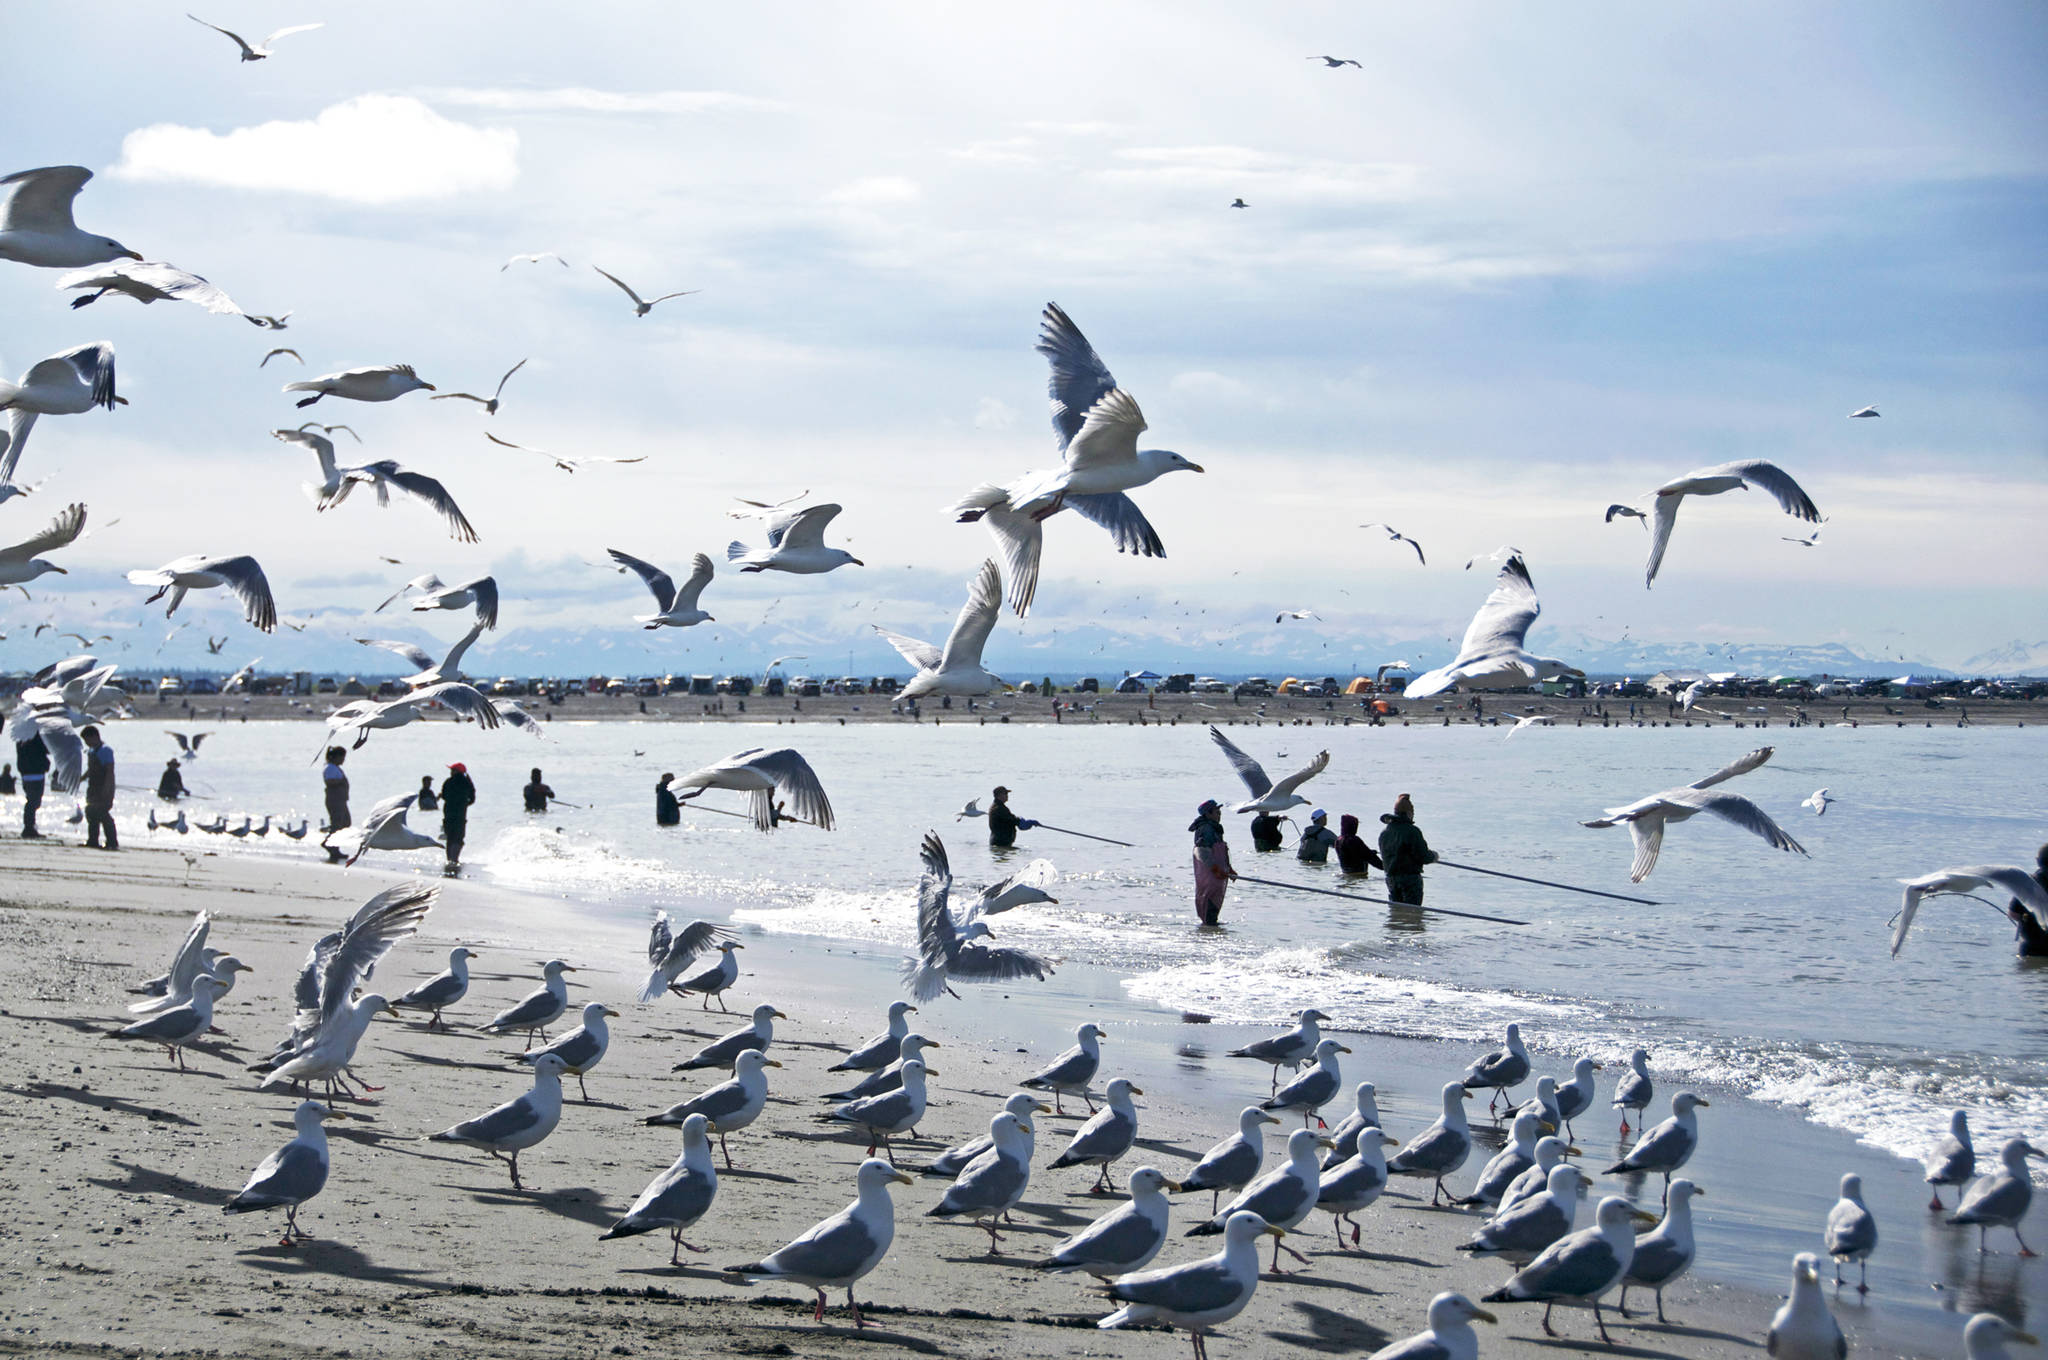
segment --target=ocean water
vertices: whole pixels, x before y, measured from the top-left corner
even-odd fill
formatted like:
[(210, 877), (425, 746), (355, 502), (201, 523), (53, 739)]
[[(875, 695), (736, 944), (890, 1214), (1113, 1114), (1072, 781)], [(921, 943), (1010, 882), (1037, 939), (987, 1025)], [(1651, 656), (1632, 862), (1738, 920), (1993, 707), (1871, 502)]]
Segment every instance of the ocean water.
[[(1921, 727), (1532, 729), (1509, 741), (1495, 728), (1236, 726), (1230, 736), (1279, 775), (1328, 748), (1331, 768), (1306, 788), (1332, 815), (1357, 812), (1371, 834), (1399, 792), (1413, 795), (1423, 828), (1442, 857), (1657, 900), (1646, 907), (1437, 869), (1428, 876), (1430, 904), (1527, 921), (1518, 927), (1439, 916), (1393, 920), (1386, 908), (1244, 884), (1232, 889), (1222, 932), (1193, 931), (1187, 826), (1204, 797), (1234, 798), (1236, 781), (1201, 726), (730, 724), (647, 723), (549, 723), (544, 739), (436, 722), (376, 736), (350, 759), (356, 814), (460, 758), (478, 782), (466, 877), (569, 900), (612, 923), (643, 919), (656, 907), (724, 914), (764, 931), (909, 947), (921, 835), (939, 831), (961, 884), (978, 886), (1044, 856), (1059, 868), (1058, 903), (996, 919), (1000, 941), (1109, 971), (1134, 1003), (1249, 1024), (1277, 1024), (1306, 1003), (1321, 1006), (1343, 1028), (1423, 1038), (1491, 1040), (1510, 1019), (1543, 1051), (1614, 1061), (1646, 1046), (1660, 1080), (1735, 1090), (1902, 1156), (1918, 1156), (1957, 1105), (1970, 1108), (1980, 1148), (2048, 1128), (2048, 968), (2014, 959), (2009, 925), (1973, 899), (1938, 899), (1925, 906), (1900, 958), (1889, 958), (1887, 921), (1900, 903), (1896, 879), (1963, 862), (2029, 863), (2048, 832), (2048, 729)], [(755, 746), (795, 745), (818, 769), (838, 813), (835, 833), (795, 825), (764, 836), (742, 819), (691, 809), (679, 829), (652, 825), (655, 778)], [(318, 729), (303, 723), (218, 723), (186, 779), (209, 797), (187, 804), (188, 815), (319, 817)], [(1654, 875), (1632, 888), (1628, 832), (1579, 827), (1604, 807), (1694, 779), (1767, 742), (1775, 759), (1733, 786), (1775, 816), (1811, 853), (1794, 857), (1706, 816), (1671, 829)], [(954, 814), (1001, 781), (1022, 815), (1131, 842), (1130, 849), (1038, 830), (1013, 851), (991, 851), (982, 824)], [(1251, 850), (1244, 818), (1228, 819), (1241, 873), (1379, 896), (1384, 885)], [(133, 720), (110, 729), (127, 782), (151, 785), (174, 744), (162, 731), (209, 725)], [(182, 848), (316, 857), (314, 843), (192, 834)], [(519, 788), (534, 763), (571, 806), (532, 818), (520, 812)], [(134, 841), (153, 798), (125, 792), (117, 813)], [(1840, 800), (1821, 818), (1798, 805), (1821, 785)], [(387, 868), (438, 863), (432, 851), (382, 858)], [(704, 801), (737, 812), (739, 796), (712, 793)]]

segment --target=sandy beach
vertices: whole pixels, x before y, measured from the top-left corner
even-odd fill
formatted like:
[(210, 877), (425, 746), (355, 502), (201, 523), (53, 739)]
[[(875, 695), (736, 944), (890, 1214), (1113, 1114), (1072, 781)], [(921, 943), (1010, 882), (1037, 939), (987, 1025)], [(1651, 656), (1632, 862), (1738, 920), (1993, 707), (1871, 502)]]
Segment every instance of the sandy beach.
[[(10, 1353), (440, 1355), (873, 1354), (877, 1346), (930, 1354), (1182, 1356), (1186, 1338), (1161, 1331), (1101, 1333), (1090, 1324), (1108, 1310), (1086, 1286), (1019, 1268), (1107, 1207), (1080, 1172), (1042, 1169), (1075, 1121), (1041, 1116), (1034, 1178), (1004, 1259), (987, 1257), (979, 1230), (925, 1220), (943, 1185), (934, 1179), (897, 1190), (897, 1244), (859, 1291), (873, 1321), (858, 1337), (839, 1312), (813, 1327), (808, 1292), (784, 1283), (741, 1285), (718, 1268), (759, 1258), (844, 1202), (863, 1147), (812, 1119), (834, 1054), (879, 1027), (881, 969), (836, 966), (815, 943), (753, 939), (735, 1008), (768, 998), (786, 1010), (768, 1113), (733, 1143), (741, 1169), (722, 1179), (713, 1213), (689, 1235), (711, 1251), (674, 1270), (661, 1234), (603, 1244), (595, 1238), (678, 1151), (678, 1136), (641, 1118), (707, 1084), (668, 1068), (699, 1043), (738, 1022), (682, 1003), (631, 1004), (636, 959), (621, 939), (585, 933), (567, 948), (546, 904), (452, 882), (419, 936), (399, 946), (377, 976), (390, 989), (430, 975), (454, 941), (483, 951), (461, 1018), (473, 1022), (524, 994), (550, 946), (579, 963), (573, 999), (619, 1003), (612, 1053), (590, 1079), (592, 1104), (570, 1103), (557, 1134), (522, 1157), (523, 1194), (485, 1154), (422, 1139), (527, 1087), (513, 1041), (380, 1020), (359, 1052), (357, 1070), (387, 1089), (331, 1127), (333, 1176), (299, 1219), (314, 1240), (281, 1249), (277, 1216), (219, 1216), (254, 1164), (289, 1137), (290, 1097), (258, 1090), (243, 1065), (265, 1051), (286, 1019), (285, 993), (309, 943), (392, 877), (141, 849), (111, 858), (73, 847), (6, 841), (0, 852), (8, 1045), (0, 1091), (0, 1211), (14, 1226), (0, 1257), (7, 1295), (0, 1332)], [(1365, 1214), (1367, 1256), (1337, 1251), (1319, 1213), (1296, 1240), (1314, 1264), (1286, 1280), (1263, 1280), (1251, 1307), (1216, 1339), (1217, 1355), (1363, 1354), (1420, 1328), (1426, 1301), (1443, 1288), (1483, 1294), (1506, 1272), (1452, 1253), (1474, 1224), (1467, 1214), (1432, 1210), (1404, 1183)], [(110, 1040), (134, 983), (155, 973), (199, 909), (215, 914), (214, 939), (256, 967), (218, 1011), (221, 1036), (191, 1055), (194, 1071), (180, 1075), (157, 1049)], [(931, 1111), (906, 1164), (980, 1131), (1008, 1085), (1057, 1050), (961, 1034), (942, 1008), (925, 1019), (942, 1043)], [(1690, 1279), (1668, 1293), (1669, 1326), (1610, 1320), (1620, 1353), (1681, 1356), (1727, 1353), (1759, 1343), (1775, 1299)], [(1562, 1343), (1542, 1341), (1536, 1307), (1507, 1305), (1482, 1340), (1488, 1355), (1536, 1354), (1592, 1341), (1590, 1316), (1560, 1309)], [(1141, 1132), (1189, 1126), (1169, 1081), (1146, 1096)], [(1174, 1175), (1212, 1139), (1140, 1139), (1144, 1156)], [(1196, 1206), (1180, 1200), (1163, 1262), (1203, 1255), (1211, 1243), (1179, 1239)], [(870, 997), (807, 996), (806, 981), (834, 968)]]

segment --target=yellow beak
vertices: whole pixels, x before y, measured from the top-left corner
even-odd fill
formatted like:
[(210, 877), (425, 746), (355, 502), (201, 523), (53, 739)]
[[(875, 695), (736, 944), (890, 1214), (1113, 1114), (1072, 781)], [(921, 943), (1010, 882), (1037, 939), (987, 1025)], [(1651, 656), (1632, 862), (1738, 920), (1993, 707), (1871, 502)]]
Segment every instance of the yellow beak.
[(1485, 1322), (1489, 1324), (1497, 1324), (1497, 1317), (1492, 1312), (1474, 1308), (1472, 1315), (1473, 1320)]
[(768, 1059), (763, 1062), (764, 1066), (780, 1068), (783, 1066), (778, 1060)]
[(907, 1185), (915, 1184), (915, 1179), (906, 1173), (901, 1171), (897, 1171), (892, 1174), (892, 1182)]

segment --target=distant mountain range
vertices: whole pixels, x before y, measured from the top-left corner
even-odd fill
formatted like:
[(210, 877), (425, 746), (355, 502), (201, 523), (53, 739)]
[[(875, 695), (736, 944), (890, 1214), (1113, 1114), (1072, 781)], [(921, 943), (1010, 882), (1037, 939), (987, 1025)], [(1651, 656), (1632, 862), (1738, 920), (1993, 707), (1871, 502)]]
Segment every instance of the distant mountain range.
[(2048, 677), (2048, 640), (2029, 643), (2016, 640), (2006, 646), (1981, 653), (1968, 659), (1960, 669), (1965, 675)]

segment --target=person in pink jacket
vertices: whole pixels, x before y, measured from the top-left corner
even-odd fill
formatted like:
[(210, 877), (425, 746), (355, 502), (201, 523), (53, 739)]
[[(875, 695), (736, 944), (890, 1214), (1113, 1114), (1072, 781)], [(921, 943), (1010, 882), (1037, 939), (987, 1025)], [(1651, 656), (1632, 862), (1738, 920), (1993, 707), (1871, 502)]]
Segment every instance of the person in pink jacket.
[(1197, 818), (1189, 828), (1194, 836), (1193, 865), (1195, 889), (1195, 906), (1200, 923), (1207, 927), (1218, 926), (1228, 882), (1239, 877), (1231, 865), (1219, 803), (1212, 799), (1200, 804)]

